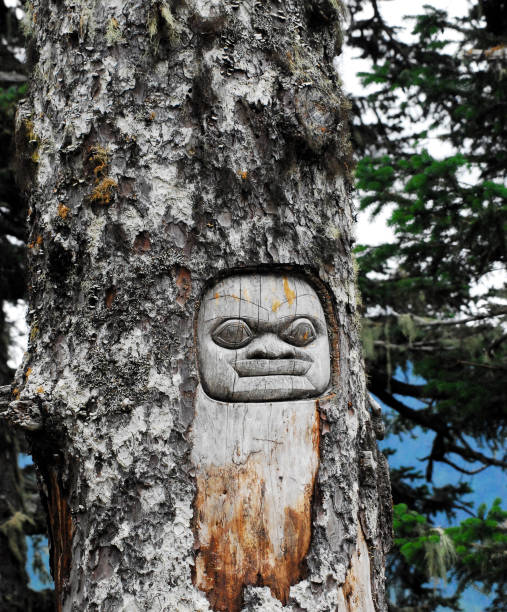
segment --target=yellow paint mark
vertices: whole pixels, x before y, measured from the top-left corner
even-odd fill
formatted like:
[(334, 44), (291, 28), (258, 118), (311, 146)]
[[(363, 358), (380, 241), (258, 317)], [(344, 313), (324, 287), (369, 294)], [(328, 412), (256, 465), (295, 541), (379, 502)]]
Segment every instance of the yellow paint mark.
[(58, 214), (62, 219), (66, 219), (70, 210), (70, 208), (66, 206), (62, 203), (59, 203), (58, 208)]
[(29, 367), (26, 372), (25, 374), (25, 378), (27, 381), (29, 377), (32, 372), (32, 369), (33, 368)]
[(36, 391), (38, 394), (42, 394), (44, 393), (44, 389), (43, 386), (39, 386), (36, 390)]
[(294, 301), (296, 297), (296, 292), (290, 288), (287, 277), (284, 277), (283, 280), (284, 292), (286, 297), (289, 304), (290, 307)]
[(272, 306), (272, 311), (276, 312), (281, 305), (281, 302), (278, 300), (274, 300)]

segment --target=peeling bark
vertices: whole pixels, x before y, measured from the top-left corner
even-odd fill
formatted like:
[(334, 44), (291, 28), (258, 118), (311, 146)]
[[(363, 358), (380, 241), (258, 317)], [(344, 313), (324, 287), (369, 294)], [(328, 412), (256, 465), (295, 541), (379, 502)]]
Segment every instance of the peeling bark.
[[(128, 1), (34, 0), (31, 4), (32, 52), (36, 60), (29, 97), (18, 113), (18, 156), (24, 167), (21, 178), (29, 194), (30, 336), (28, 352), (17, 376), (19, 397), (10, 405), (17, 425), (30, 424), (34, 457), (45, 484), (52, 536), (51, 556), (61, 610), (209, 610), (233, 605), (246, 611), (290, 609), (315, 612), (339, 609), (384, 610), (384, 556), (390, 540), (390, 499), (387, 472), (377, 448), (368, 409), (358, 331), (359, 309), (351, 247), (353, 243), (346, 103), (331, 63), (339, 41), (340, 3), (335, 0), (272, 2), (221, 0)], [(332, 366), (330, 392), (319, 400), (319, 467), (314, 483), (308, 532), (308, 495), (283, 518), (294, 532), (294, 555), (280, 575), (245, 580), (243, 589), (221, 604), (196, 577), (206, 556), (195, 550), (195, 502), (206, 486), (213, 488), (212, 470), (201, 479), (192, 460), (192, 427), (198, 381), (193, 321), (209, 282), (235, 270), (295, 274), (312, 280), (328, 317)], [(256, 491), (258, 471), (245, 476)]]

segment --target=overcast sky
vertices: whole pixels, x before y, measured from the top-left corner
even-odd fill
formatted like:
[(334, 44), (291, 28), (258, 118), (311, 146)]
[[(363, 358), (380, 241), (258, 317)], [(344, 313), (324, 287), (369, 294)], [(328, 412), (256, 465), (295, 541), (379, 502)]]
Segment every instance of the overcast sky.
[[(414, 39), (410, 32), (413, 26), (413, 20), (406, 19), (406, 15), (416, 15), (424, 12), (424, 5), (431, 5), (438, 9), (445, 10), (452, 16), (463, 16), (467, 15), (470, 3), (466, 0), (380, 0), (379, 9), (384, 19), (389, 25), (404, 28), (399, 34), (407, 43)], [(394, 235), (391, 229), (387, 224), (387, 220), (390, 216), (391, 212), (387, 206), (374, 220), (367, 211), (359, 214), (356, 229), (357, 243), (373, 245), (382, 243), (393, 239)], [(364, 91), (357, 73), (369, 70), (370, 62), (358, 58), (358, 50), (345, 46), (343, 53), (337, 60), (336, 66), (344, 85), (346, 92), (352, 95), (360, 93)], [(429, 139), (423, 145), (436, 156), (444, 154), (452, 154), (452, 149), (444, 150), (442, 146), (442, 142), (436, 139)], [(357, 15), (356, 19), (369, 18), (373, 11), (370, 4), (368, 9)]]

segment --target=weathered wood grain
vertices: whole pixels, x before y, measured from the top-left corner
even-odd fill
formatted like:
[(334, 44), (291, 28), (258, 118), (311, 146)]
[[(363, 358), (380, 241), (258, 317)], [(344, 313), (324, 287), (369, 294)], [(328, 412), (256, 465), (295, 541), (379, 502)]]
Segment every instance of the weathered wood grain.
[(195, 533), (197, 554), (194, 581), (199, 588), (207, 593), (213, 608), (225, 612), (236, 612), (241, 609), (242, 591), (245, 585), (269, 586), (273, 595), (285, 604), (288, 599), (290, 586), (299, 581), (303, 574), (303, 562), (310, 543), (311, 531), (311, 504), (319, 459), (319, 429), (318, 400), (306, 400), (265, 403), (226, 403), (212, 400), (199, 388), (196, 399), (195, 417), (192, 429), (192, 461), (196, 469), (197, 491), (195, 502)]

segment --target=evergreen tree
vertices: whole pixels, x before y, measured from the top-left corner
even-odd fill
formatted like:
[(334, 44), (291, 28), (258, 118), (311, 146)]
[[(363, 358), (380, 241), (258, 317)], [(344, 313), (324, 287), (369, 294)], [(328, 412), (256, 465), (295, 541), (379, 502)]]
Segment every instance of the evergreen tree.
[[(505, 288), (485, 288), (489, 274), (503, 268), (506, 257), (505, 235), (507, 192), (505, 187), (507, 76), (505, 69), (507, 2), (473, 2), (468, 18), (450, 19), (445, 11), (427, 6), (424, 13), (407, 19), (414, 41), (410, 43), (382, 18), (382, 7), (374, 0), (353, 1), (349, 43), (373, 64), (362, 76), (368, 94), (353, 98), (353, 136), (358, 161), (357, 178), (361, 209), (374, 215), (390, 209), (389, 225), (394, 229), (394, 240), (377, 246), (360, 245), (356, 247), (364, 306), (363, 337), (370, 391), (387, 406), (390, 433), (412, 432), (416, 426), (434, 436), (424, 475), (410, 465), (391, 472), (396, 515), (397, 543), (391, 568), (391, 586), (397, 586), (392, 607), (416, 606), (420, 609), (433, 609), (440, 604), (459, 610), (459, 591), (474, 582), (498, 591), (491, 609), (499, 610), (506, 573), (505, 518), (497, 502), (487, 515), (484, 506), (462, 525), (440, 534), (431, 525), (442, 511), (452, 521), (458, 509), (472, 510), (463, 497), (471, 491), (467, 483), (438, 487), (431, 484), (435, 463), (446, 463), (467, 476), (494, 465), (505, 469), (506, 369)], [(429, 575), (442, 576), (444, 566), (460, 579), (456, 597), (447, 597), (427, 583)], [(428, 151), (424, 143), (437, 137), (451, 154), (435, 155)], [(422, 383), (402, 382), (399, 371), (412, 371)], [(356, 18), (362, 8), (371, 11), (367, 19)], [(496, 564), (483, 563), (489, 550)], [(428, 563), (438, 552), (441, 564)], [(412, 408), (413, 399), (419, 400), (421, 408)]]

